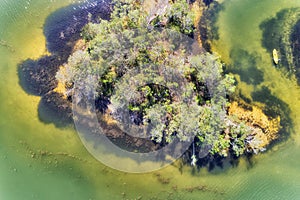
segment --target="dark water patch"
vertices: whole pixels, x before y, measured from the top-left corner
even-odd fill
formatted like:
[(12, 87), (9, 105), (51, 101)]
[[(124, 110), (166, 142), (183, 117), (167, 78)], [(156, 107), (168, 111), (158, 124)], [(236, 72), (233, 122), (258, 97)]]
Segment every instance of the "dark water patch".
[(280, 40), (282, 39), (280, 33), (281, 26), (285, 19), (284, 14), (288, 10), (284, 10), (278, 13), (277, 13), (276, 17), (269, 19), (268, 19), (264, 21), (260, 24), (260, 28), (263, 32), (263, 36), (262, 43), (263, 47), (265, 47), (270, 53), (274, 48), (278, 48), (278, 45), (283, 42)]
[[(196, 174), (200, 172), (202, 168), (206, 168), (210, 173), (222, 173), (232, 167), (236, 167), (238, 165), (240, 157), (236, 157), (233, 151), (229, 151), (229, 153), (227, 157), (222, 156), (218, 154), (214, 154), (214, 155), (210, 153), (211, 147), (212, 146), (203, 146), (195, 145), (193, 148), (193, 143), (183, 155), (182, 154), (181, 160), (182, 164), (191, 166), (191, 161), (192, 161), (191, 157), (195, 154), (197, 158), (196, 165), (196, 171), (192, 172)], [(194, 143), (198, 143), (199, 139), (197, 137), (194, 139)]]
[[(60, 9), (51, 14), (46, 20), (44, 27), (44, 33), (46, 37), (47, 47), (48, 51), (53, 55), (49, 56), (44, 56), (36, 60), (28, 59), (18, 65), (18, 69), (19, 83), (24, 90), (29, 94), (40, 96), (42, 97), (38, 108), (40, 120), (45, 123), (54, 123), (58, 128), (73, 122), (71, 118), (71, 102), (62, 98), (61, 94), (51, 91), (56, 88), (58, 83), (55, 77), (60, 66), (66, 63), (73, 50), (75, 43), (79, 38), (83, 27), (89, 22), (97, 23), (101, 19), (109, 19), (111, 10), (111, 0), (101, 1), (98, 0), (80, 4), (71, 5)], [(98, 104), (105, 106), (102, 101), (97, 101)]]
[(300, 18), (293, 28), (290, 39), (291, 39), (291, 45), (293, 57), (293, 61), (295, 65), (295, 72), (298, 82), (299, 86), (300, 84)]
[(241, 49), (237, 49), (233, 48), (234, 49), (230, 52), (230, 56), (234, 61), (233, 66), (229, 67), (228, 71), (237, 74), (239, 74), (241, 81), (245, 82), (248, 84), (254, 85), (258, 85), (264, 81), (263, 76), (263, 72), (257, 68), (257, 63), (259, 63), (261, 59), (261, 57), (257, 54), (250, 54), (246, 51)]
[(253, 109), (252, 105), (251, 107), (252, 99), (247, 97), (243, 94), (241, 88), (237, 93), (237, 95), (235, 96), (233, 96), (233, 100), (237, 102), (238, 102), (238, 106), (244, 108), (246, 110), (252, 111)]
[(57, 85), (57, 81), (55, 77), (57, 71), (62, 63), (56, 56), (45, 56), (38, 60), (33, 60), (29, 59), (20, 64), (19, 63), (18, 69), (19, 83), (26, 92), (30, 94), (40, 96), (44, 95), (55, 88)]
[(291, 40), (291, 34), (293, 27), (297, 21), (300, 17), (300, 8), (292, 8), (290, 9), (285, 9), (278, 12), (274, 18), (268, 19), (264, 21), (260, 24), (260, 28), (263, 32), (262, 44), (267, 50), (270, 54), (270, 59), (272, 59), (272, 53), (273, 49), (278, 49), (280, 61), (278, 66), (287, 70), (291, 74), (295, 73), (295, 69), (292, 50), (293, 46), (293, 42)]
[(58, 127), (63, 127), (73, 122), (71, 104), (69, 101), (63, 98), (62, 94), (57, 93), (52, 91), (51, 91), (44, 95), (43, 95), (40, 101), (38, 108), (38, 116), (41, 121), (48, 124), (53, 123)]
[(279, 140), (283, 140), (288, 138), (289, 135), (292, 131), (293, 125), (291, 117), (290, 118), (291, 111), (288, 105), (284, 102), (272, 94), (269, 88), (263, 86), (260, 90), (253, 92), (251, 95), (254, 101), (260, 102), (265, 104), (265, 106), (263, 109), (264, 113), (268, 116), (274, 118), (278, 116), (280, 116), (280, 124), (282, 128), (279, 133), (280, 137)]
[(209, 7), (204, 10), (200, 21), (198, 25), (198, 26), (200, 30), (200, 37), (203, 47), (206, 51), (211, 52), (211, 41), (214, 40), (218, 40), (219, 38), (219, 29), (217, 25), (217, 21), (219, 16), (220, 11), (224, 10), (224, 6), (215, 1), (213, 1), (210, 5)]
[(110, 5), (110, 0), (105, 1), (94, 1), (94, 3), (82, 4), (76, 5), (72, 5), (58, 10), (51, 14), (46, 20), (44, 27), (44, 34), (46, 38), (47, 42), (47, 48), (52, 54), (56, 54), (60, 56), (66, 60), (69, 56), (76, 41), (80, 38), (80, 34), (82, 29), (86, 24), (90, 22), (97, 23), (101, 19), (109, 20), (111, 10)]

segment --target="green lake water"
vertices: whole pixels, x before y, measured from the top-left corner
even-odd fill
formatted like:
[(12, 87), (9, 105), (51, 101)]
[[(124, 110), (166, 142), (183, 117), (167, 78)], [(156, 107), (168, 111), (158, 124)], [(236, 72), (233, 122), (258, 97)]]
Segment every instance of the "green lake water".
[[(175, 164), (155, 172), (143, 174), (131, 174), (116, 171), (105, 166), (94, 159), (85, 149), (73, 128), (57, 128), (51, 124), (43, 124), (38, 117), (38, 111), (39, 97), (28, 95), (23, 91), (18, 82), (17, 65), (27, 58), (35, 59), (47, 53), (43, 33), (43, 25), (46, 18), (52, 12), (73, 2), (70, 1), (48, 0), (31, 0), (26, 1), (16, 0), (0, 0), (0, 40), (6, 41), (10, 48), (0, 46), (0, 186), (0, 199), (8, 200), (31, 199), (159, 199), (268, 199), (300, 199), (300, 193), (300, 102), (300, 90), (295, 81), (285, 75), (273, 65), (271, 55), (261, 45), (262, 33), (259, 27), (262, 21), (275, 16), (277, 12), (284, 8), (300, 7), (300, 0), (285, 0), (278, 2), (278, 0), (224, 0), (224, 9), (220, 14), (218, 22), (220, 39), (213, 42), (213, 49), (230, 65), (240, 58), (228, 55), (236, 48), (261, 57), (253, 69), (249, 73), (259, 70), (262, 81), (255, 85), (240, 81), (238, 88), (245, 97), (252, 98), (251, 94), (267, 86), (272, 94), (288, 105), (291, 111), (290, 115), (294, 126), (289, 139), (281, 143), (270, 150), (253, 158), (251, 165), (242, 158), (236, 167), (226, 166), (222, 169), (218, 168), (210, 172), (203, 168), (197, 173), (187, 166), (180, 171)], [(207, 191), (188, 190), (193, 186), (207, 186)], [(245, 60), (243, 68), (254, 67)], [(169, 184), (163, 184), (161, 179), (168, 180)], [(235, 71), (237, 66), (232, 65), (231, 70)]]

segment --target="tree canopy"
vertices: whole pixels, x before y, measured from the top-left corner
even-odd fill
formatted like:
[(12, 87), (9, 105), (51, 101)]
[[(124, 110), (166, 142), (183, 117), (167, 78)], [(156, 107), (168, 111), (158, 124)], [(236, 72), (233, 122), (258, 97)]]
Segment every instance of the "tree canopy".
[[(59, 81), (65, 85), (68, 95), (71, 95), (76, 83), (77, 91), (76, 95), (89, 98), (95, 98), (106, 97), (110, 99), (113, 117), (118, 121), (131, 127), (138, 127), (139, 131), (143, 130), (143, 136), (150, 138), (155, 142), (164, 144), (172, 142), (176, 138), (182, 141), (194, 140), (198, 150), (202, 148), (208, 149), (207, 154), (218, 155), (225, 157), (231, 152), (238, 157), (245, 152), (253, 129), (233, 116), (228, 115), (227, 108), (229, 104), (227, 97), (235, 91), (235, 82), (233, 76), (224, 73), (222, 64), (217, 56), (199, 51), (195, 53), (193, 35), (194, 31), (193, 14), (189, 9), (188, 3), (184, 0), (176, 0), (153, 14), (147, 13), (140, 0), (114, 0), (113, 9), (110, 20), (101, 20), (99, 24), (90, 23), (82, 30), (82, 37), (85, 41), (85, 50), (76, 50), (56, 76)], [(195, 154), (192, 159), (195, 163)]]

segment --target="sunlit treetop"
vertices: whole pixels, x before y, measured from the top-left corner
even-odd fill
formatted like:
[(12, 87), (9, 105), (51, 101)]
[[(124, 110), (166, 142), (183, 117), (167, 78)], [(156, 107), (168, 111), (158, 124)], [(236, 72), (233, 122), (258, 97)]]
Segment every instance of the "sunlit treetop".
[(188, 141), (196, 138), (195, 143), (198, 149), (204, 148), (208, 150), (207, 154), (226, 156), (231, 152), (238, 156), (244, 153), (247, 147), (247, 138), (254, 130), (237, 119), (227, 114), (228, 98), (235, 90), (235, 82), (232, 76), (223, 73), (223, 65), (217, 56), (207, 53), (192, 53), (194, 27), (193, 22), (193, 14), (189, 9), (188, 3), (183, 0), (179, 0), (159, 6), (155, 12), (148, 13), (143, 7), (142, 2), (137, 0), (114, 0), (113, 7), (110, 20), (102, 20), (98, 23), (90, 23), (82, 30), (82, 37), (85, 41), (85, 49), (75, 51), (63, 68), (57, 75), (57, 79), (66, 86), (67, 94), (71, 95), (75, 84), (76, 86), (79, 104), (81, 97), (94, 98), (110, 98), (112, 114), (115, 120), (124, 123), (130, 123), (136, 126), (149, 126), (145, 134), (155, 142), (164, 144), (171, 142), (176, 138), (182, 141)]

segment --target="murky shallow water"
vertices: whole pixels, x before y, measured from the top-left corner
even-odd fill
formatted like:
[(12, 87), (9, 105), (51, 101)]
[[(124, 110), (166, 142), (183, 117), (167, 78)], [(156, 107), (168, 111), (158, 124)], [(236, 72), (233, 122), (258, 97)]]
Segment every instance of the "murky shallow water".
[[(143, 199), (299, 199), (300, 195), (300, 159), (300, 132), (299, 108), (300, 91), (295, 81), (289, 79), (274, 67), (269, 53), (261, 45), (261, 31), (258, 25), (266, 19), (275, 16), (278, 11), (287, 7), (300, 7), (300, 1), (288, 0), (279, 3), (274, 0), (225, 0), (225, 9), (221, 14), (218, 22), (219, 26), (220, 40), (215, 42), (214, 49), (229, 63), (233, 63), (236, 58), (229, 58), (229, 52), (234, 48), (243, 49), (248, 52), (260, 55), (261, 59), (256, 66), (263, 75), (263, 82), (255, 86), (242, 82), (239, 86), (243, 95), (250, 97), (252, 92), (258, 90), (263, 86), (267, 86), (276, 97), (287, 103), (292, 111), (291, 116), (295, 125), (291, 139), (279, 145), (266, 153), (254, 158), (252, 166), (242, 159), (237, 167), (224, 166), (223, 170), (217, 168), (209, 173), (205, 168), (195, 173), (188, 167), (184, 167), (181, 172), (177, 166), (170, 166), (154, 173), (140, 174), (129, 174), (120, 172), (107, 168), (90, 156), (81, 143), (75, 131), (71, 128), (60, 129), (51, 124), (45, 124), (39, 121), (37, 112), (39, 97), (31, 96), (25, 93), (18, 84), (17, 65), (27, 58), (35, 59), (47, 53), (43, 33), (43, 25), (46, 17), (52, 12), (73, 2), (53, 0), (2, 1), (0, 3), (0, 40), (5, 40), (11, 48), (0, 46), (0, 148), (0, 199), (128, 199), (142, 198)], [(207, 191), (191, 190), (190, 186), (203, 186), (207, 187)], [(167, 180), (168, 184), (163, 184), (163, 180)]]

